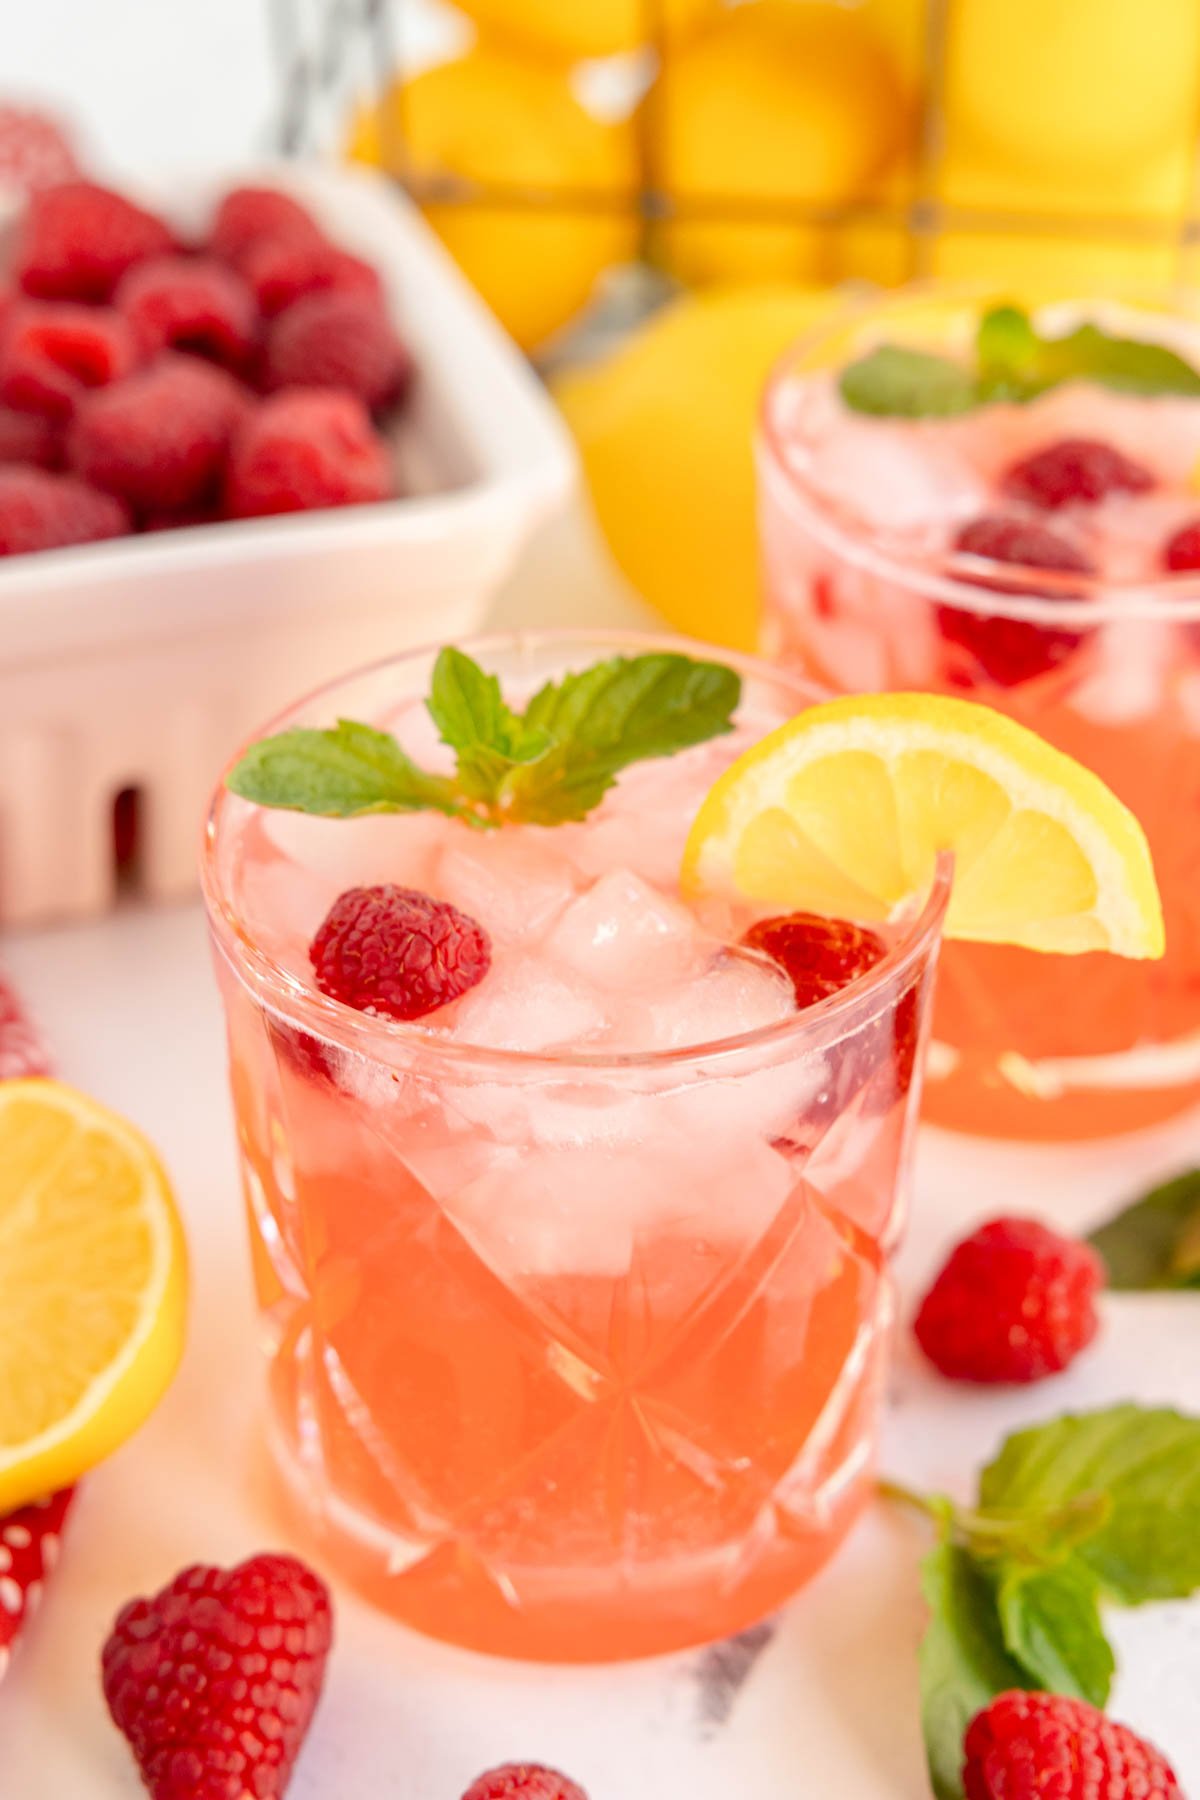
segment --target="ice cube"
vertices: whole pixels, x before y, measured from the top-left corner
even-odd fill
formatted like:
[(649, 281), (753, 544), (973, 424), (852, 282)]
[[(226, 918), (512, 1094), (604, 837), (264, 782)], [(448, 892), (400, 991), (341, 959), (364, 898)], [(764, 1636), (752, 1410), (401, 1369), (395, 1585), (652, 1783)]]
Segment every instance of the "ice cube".
[(280, 810), (266, 810), (262, 816), (262, 830), (274, 851), (319, 880), (327, 896), (326, 909), (340, 893), (351, 887), (393, 883), (430, 891), (431, 877), (437, 854), (449, 835), (464, 832), (465, 827), (434, 813), (375, 814), (349, 819), (322, 818)]
[(598, 996), (579, 978), (563, 975), (542, 958), (512, 952), (497, 958), (484, 980), (455, 1006), (451, 1030), (457, 1040), (488, 1048), (536, 1052), (579, 1043), (601, 1032), (607, 1020)]
[(561, 851), (542, 841), (542, 834), (513, 827), (481, 836), (459, 827), (446, 842), (432, 878), (435, 892), (480, 922), (495, 943), (506, 944), (542, 934), (575, 894), (575, 876), (570, 862)]
[(685, 907), (625, 868), (601, 876), (590, 889), (566, 908), (545, 941), (545, 951), (553, 960), (596, 983), (602, 989), (629, 989), (682, 977), (695, 966), (699, 947), (697, 926)]
[(1171, 627), (1146, 618), (1133, 617), (1104, 625), (1095, 632), (1087, 672), (1074, 686), (1069, 697), (1074, 709), (1098, 725), (1122, 726), (1156, 714), (1163, 706), (1169, 678), (1177, 658)]
[(653, 1001), (654, 1048), (665, 1049), (715, 1043), (774, 1024), (795, 1015), (796, 1006), (793, 988), (785, 975), (765, 959), (728, 948), (704, 970)]
[(881, 533), (916, 537), (952, 519), (962, 519), (982, 510), (987, 496), (984, 482), (954, 435), (944, 429), (925, 430), (914, 424), (895, 425), (875, 419), (859, 421), (845, 416), (827, 437), (813, 447), (807, 479), (846, 515)]

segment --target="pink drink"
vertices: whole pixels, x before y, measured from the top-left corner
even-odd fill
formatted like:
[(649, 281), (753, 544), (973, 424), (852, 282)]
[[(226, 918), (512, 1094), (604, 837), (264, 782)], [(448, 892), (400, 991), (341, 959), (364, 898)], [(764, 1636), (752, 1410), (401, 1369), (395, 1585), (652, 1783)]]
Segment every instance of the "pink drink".
[[(258, 1292), (267, 1334), (274, 1444), (290, 1490), (352, 1577), (399, 1617), (435, 1635), (505, 1655), (582, 1660), (648, 1653), (729, 1633), (777, 1606), (828, 1557), (868, 1493), (890, 1297), (884, 1255), (898, 1234), (915, 1107), (914, 1060), (945, 894), (941, 886), (870, 974), (803, 1014), (777, 965), (737, 944), (752, 916), (684, 905), (676, 878), (686, 830), (713, 780), (744, 747), (813, 697), (799, 683), (745, 663), (743, 701), (733, 734), (630, 770), (583, 823), (478, 833), (433, 813), (334, 821), (258, 809), (222, 793), (214, 806), (205, 876), (228, 1020), (232, 1077)], [(412, 885), (473, 915), (492, 935), (493, 967), (471, 992), (413, 1025), (372, 1018), (325, 998), (314, 988), (307, 946), (330, 905), (347, 886), (383, 882)], [(433, 658), (423, 653), (368, 672), (306, 702), (289, 724), (355, 717), (388, 728), (428, 767), (443, 755), (423, 706)], [(561, 637), (491, 642), (476, 653), (518, 701), (548, 675), (649, 646)]]
[[(943, 959), (925, 1092), (926, 1116), (961, 1129), (1034, 1137), (1095, 1136), (1152, 1122), (1200, 1099), (1200, 574), (1168, 572), (1164, 552), (1176, 533), (1200, 517), (1200, 400), (1178, 396), (1142, 397), (1083, 382), (1063, 385), (1026, 404), (988, 404), (954, 418), (877, 418), (848, 409), (837, 390), (840, 369), (881, 341), (965, 356), (982, 308), (1008, 296), (940, 293), (934, 288), (872, 308), (799, 349), (769, 389), (760, 449), (769, 646), (785, 663), (838, 690), (921, 689), (968, 695), (1007, 712), (1099, 773), (1136, 814), (1149, 835), (1166, 914), (1167, 954), (1163, 963), (1127, 963), (1103, 954), (1060, 960), (1013, 948), (954, 944)], [(1148, 485), (1051, 508), (1013, 497), (1006, 472), (1049, 445), (1079, 439), (1099, 441), (1136, 462)], [(957, 552), (957, 539), (974, 521), (999, 516), (1051, 532), (1068, 550), (1052, 569), (1001, 565)], [(1162, 340), (1198, 363), (1200, 328), (1177, 317), (1074, 302), (1038, 315), (1055, 334), (1085, 319), (1139, 338)]]

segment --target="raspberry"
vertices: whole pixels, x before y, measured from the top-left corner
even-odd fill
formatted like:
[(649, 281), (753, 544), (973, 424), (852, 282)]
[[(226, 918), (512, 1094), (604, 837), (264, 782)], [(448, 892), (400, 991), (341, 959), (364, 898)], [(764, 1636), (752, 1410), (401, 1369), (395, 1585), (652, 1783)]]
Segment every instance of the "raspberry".
[(1002, 489), (1008, 497), (1048, 511), (1076, 503), (1096, 503), (1112, 492), (1144, 492), (1156, 485), (1152, 472), (1102, 441), (1087, 439), (1063, 439), (1010, 466), (1002, 480)]
[(117, 386), (90, 396), (80, 407), (67, 441), (70, 464), (93, 484), (126, 500), (134, 509), (161, 512), (189, 508), (217, 489), (235, 427), (245, 412), (246, 401), (236, 382), (224, 371), (193, 358), (170, 353)]
[[(940, 605), (936, 612), (943, 637), (967, 650), (990, 679), (1000, 686), (1014, 686), (1059, 665), (1078, 646), (1080, 634), (1031, 621), (975, 613), (960, 607)], [(1005, 515), (987, 515), (969, 522), (958, 532), (953, 545), (955, 552), (1037, 571), (1091, 575), (1093, 565), (1072, 543), (1038, 522)], [(1076, 597), (1060, 583), (1049, 584), (1041, 591), (1027, 580), (1010, 579), (991, 573), (964, 576), (971, 584), (999, 592), (1023, 593), (1047, 600)]]
[[(64, 1489), (47, 1499), (26, 1506), (0, 1518), (0, 1580), (4, 1583), (0, 1600), (0, 1681), (7, 1669), (15, 1642), (39, 1604), (44, 1583), (56, 1564), (62, 1528), (74, 1497), (74, 1489)], [(3, 1047), (0, 1043), (0, 1069), (2, 1073)]]
[(62, 129), (51, 119), (38, 112), (11, 105), (0, 106), (0, 186), (26, 193), (72, 180), (79, 172), (74, 152)]
[(231, 191), (220, 203), (210, 234), (208, 248), (213, 256), (237, 264), (250, 248), (265, 239), (284, 239), (303, 242), (324, 241), (319, 227), (305, 208), (289, 196), (276, 190), (252, 187), (243, 187)]
[(132, 529), (128, 513), (119, 500), (71, 478), (31, 468), (0, 467), (0, 557), (124, 536)]
[(0, 1079), (18, 1078), (49, 1075), (51, 1071), (50, 1059), (38, 1033), (26, 1015), (20, 1002), (4, 980), (0, 977)]
[(798, 912), (757, 922), (743, 936), (742, 943), (767, 955), (783, 969), (792, 983), (798, 1008), (804, 1009), (826, 999), (877, 964), (886, 952), (882, 940), (874, 933), (851, 922), (803, 912)]
[(365, 408), (355, 395), (335, 389), (285, 391), (264, 401), (237, 431), (231, 450), (226, 487), (227, 510), (234, 517), (248, 517), (379, 501), (391, 496), (395, 490), (389, 445), (373, 428)]
[(577, 1784), (558, 1772), (540, 1765), (526, 1764), (507, 1764), (490, 1771), (479, 1777), (463, 1795), (462, 1800), (588, 1800), (585, 1791)]
[(19, 236), (13, 265), (21, 287), (33, 296), (95, 302), (108, 300), (123, 274), (137, 263), (172, 250), (172, 235), (160, 220), (108, 189), (80, 180), (45, 189), (32, 196)]
[(412, 359), (377, 302), (354, 294), (314, 294), (296, 303), (270, 328), (264, 357), (263, 385), (271, 390), (287, 387), (342, 387), (358, 395), (368, 408), (377, 412), (402, 395), (412, 377)]
[(61, 464), (62, 446), (60, 431), (53, 422), (41, 415), (0, 407), (0, 465), (18, 464), (48, 469), (57, 468)]
[(1008, 1217), (987, 1223), (955, 1248), (921, 1304), (913, 1330), (927, 1358), (948, 1378), (986, 1384), (1034, 1382), (1065, 1369), (1096, 1335), (1099, 1323), (1094, 1300), (1104, 1284), (1104, 1265), (1090, 1246), (1057, 1233), (1032, 1220)]
[(1116, 1723), (1088, 1703), (1048, 1692), (1005, 1691), (975, 1716), (966, 1731), (963, 1779), (967, 1800), (1184, 1800), (1178, 1780), (1162, 1753), (1123, 1724)]
[(1163, 565), (1167, 571), (1183, 573), (1200, 570), (1200, 519), (1190, 522), (1175, 532), (1165, 546), (1162, 555)]
[(187, 351), (237, 370), (244, 367), (254, 343), (257, 322), (254, 297), (238, 273), (211, 258), (161, 257), (140, 264), (121, 281), (114, 302), (129, 321), (144, 353), (153, 354), (165, 348)]
[(132, 370), (138, 361), (137, 345), (128, 322), (114, 310), (67, 303), (32, 303), (16, 308), (0, 347), (0, 400), (17, 410), (40, 414), (58, 422), (68, 421), (85, 391), (115, 382)]
[(398, 1020), (420, 1018), (460, 997), (479, 983), (491, 966), (490, 940), (481, 926), (466, 914), (419, 891), (390, 885), (349, 889), (338, 898), (314, 938), (309, 952), (319, 988), (327, 995), (361, 1011)]
[(187, 1568), (154, 1597), (134, 1599), (119, 1613), (102, 1652), (103, 1687), (111, 1716), (131, 1746), (143, 1780), (155, 1800), (275, 1800), (283, 1794), (318, 1700), (332, 1635), (331, 1602), (324, 1584), (295, 1557), (263, 1554), (229, 1570), (199, 1565)]
[(305, 297), (321, 291), (351, 293), (382, 304), (382, 285), (376, 270), (368, 263), (320, 239), (285, 237), (265, 238), (247, 248), (238, 263), (253, 292), (260, 311), (270, 319)]

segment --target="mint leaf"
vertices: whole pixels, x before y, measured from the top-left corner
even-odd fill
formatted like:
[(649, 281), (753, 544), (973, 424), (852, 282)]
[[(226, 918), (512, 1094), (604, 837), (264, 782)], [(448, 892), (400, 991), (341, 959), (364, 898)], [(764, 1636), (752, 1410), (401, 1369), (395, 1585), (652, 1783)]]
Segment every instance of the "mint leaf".
[(435, 664), (427, 707), (444, 742), (457, 752), (457, 780), (464, 793), (480, 801), (495, 802), (510, 771), (519, 764), (534, 760), (548, 749), (552, 741), (546, 732), (528, 726), (503, 700), (497, 676), (487, 674), (472, 658), (452, 646), (441, 650)]
[(843, 370), (838, 384), (843, 401), (853, 410), (877, 416), (924, 417), (949, 417), (971, 410), (978, 402), (976, 383), (970, 371), (964, 365), (944, 357), (897, 345), (883, 344)]
[(1091, 1234), (1089, 1241), (1105, 1262), (1110, 1287), (1118, 1291), (1155, 1290), (1200, 1287), (1200, 1170), (1192, 1170), (1148, 1192)]
[(1044, 1511), (1010, 1514), (952, 1508), (950, 1515), (956, 1541), (961, 1542), (979, 1562), (1001, 1561), (1014, 1567), (1043, 1569), (1065, 1560), (1077, 1546), (1094, 1536), (1110, 1518), (1112, 1508), (1109, 1496), (1103, 1493), (1085, 1493)]
[(1073, 380), (1090, 380), (1109, 388), (1141, 395), (1200, 395), (1200, 373), (1175, 352), (1160, 344), (1112, 335), (1090, 322), (1059, 338), (1042, 340), (1042, 387)]
[(931, 1614), (919, 1652), (922, 1723), (931, 1784), (938, 1800), (962, 1800), (963, 1736), (970, 1721), (998, 1692), (1031, 1686), (1030, 1676), (1005, 1648), (992, 1586), (964, 1549), (944, 1542), (922, 1562), (922, 1590)]
[(1127, 1604), (1190, 1595), (1200, 1584), (1200, 1421), (1167, 1409), (1148, 1409), (1128, 1403), (1089, 1414), (1070, 1416), (1010, 1437), (980, 1479), (981, 1507), (1002, 1514), (1042, 1511), (1083, 1495), (1106, 1494), (1112, 1507), (1107, 1520), (1072, 1553), (1107, 1596)]
[(535, 761), (513, 769), (504, 786), (506, 817), (545, 826), (583, 818), (611, 787), (619, 771), (634, 762), (667, 756), (729, 731), (741, 691), (740, 678), (726, 666), (663, 651), (631, 658), (615, 657), (541, 688), (522, 716), (525, 729), (543, 732), (553, 746)]
[(1032, 397), (1044, 384), (1040, 364), (1042, 344), (1027, 314), (1018, 307), (1008, 305), (991, 308), (982, 317), (977, 331), (976, 351), (979, 368), (979, 398), (986, 400), (1023, 400)]
[(331, 730), (293, 729), (250, 745), (227, 777), (226, 784), (233, 793), (256, 804), (329, 817), (352, 817), (367, 813), (431, 809), (478, 824), (449, 781), (423, 772), (406, 754), (393, 736), (355, 721), (341, 720)]
[(1035, 1572), (1008, 1564), (1000, 1574), (995, 1588), (998, 1615), (1005, 1647), (1026, 1674), (1021, 1686), (1031, 1685), (1080, 1698), (1102, 1709), (1107, 1700), (1116, 1663), (1101, 1622), (1095, 1577), (1073, 1557), (1056, 1568)]

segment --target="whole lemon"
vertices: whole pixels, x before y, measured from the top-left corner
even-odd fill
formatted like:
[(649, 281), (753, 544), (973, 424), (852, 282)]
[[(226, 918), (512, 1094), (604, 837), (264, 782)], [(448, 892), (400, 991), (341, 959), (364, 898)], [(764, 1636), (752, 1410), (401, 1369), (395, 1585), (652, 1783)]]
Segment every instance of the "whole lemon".
[(930, 0), (863, 0), (862, 11), (864, 17), (881, 36), (905, 78), (915, 87), (922, 82), (926, 71)]
[(944, 97), (949, 145), (961, 141), (994, 161), (1039, 179), (1048, 173), (1074, 171), (1099, 182), (1122, 173), (1130, 160), (1167, 147), (1191, 131), (1200, 67), (1200, 10), (1193, 0), (960, 0), (949, 8)]
[(483, 28), (511, 37), (529, 47), (569, 60), (603, 57), (632, 51), (652, 39), (675, 41), (719, 10), (723, 0), (456, 0), (457, 6)]
[(573, 96), (565, 73), (487, 45), (394, 86), (383, 105), (358, 114), (347, 147), (350, 157), (412, 177), (417, 188), (431, 180), (477, 184), (503, 192), (429, 197), (422, 203), (425, 215), (463, 270), (520, 346), (533, 351), (584, 307), (600, 274), (611, 265), (630, 260), (637, 250), (637, 156), (632, 124), (603, 122), (589, 114)]
[[(899, 75), (880, 39), (859, 16), (818, 0), (751, 0), (669, 57), (643, 103), (642, 126), (653, 178), (680, 207), (682, 216), (662, 228), (660, 255), (671, 270), (690, 281), (814, 279), (825, 272), (829, 233), (819, 225), (786, 222), (788, 207), (837, 204), (857, 196), (900, 149), (910, 129), (910, 112)], [(780, 221), (736, 222), (757, 209), (783, 213)]]
[(702, 639), (745, 649), (754, 648), (758, 637), (759, 585), (752, 445), (760, 394), (771, 367), (787, 346), (836, 308), (838, 298), (829, 292), (782, 286), (720, 288), (682, 297), (661, 311), (601, 364), (561, 376), (554, 390), (579, 446), (595, 512), (614, 558), (634, 587), (675, 626)]

